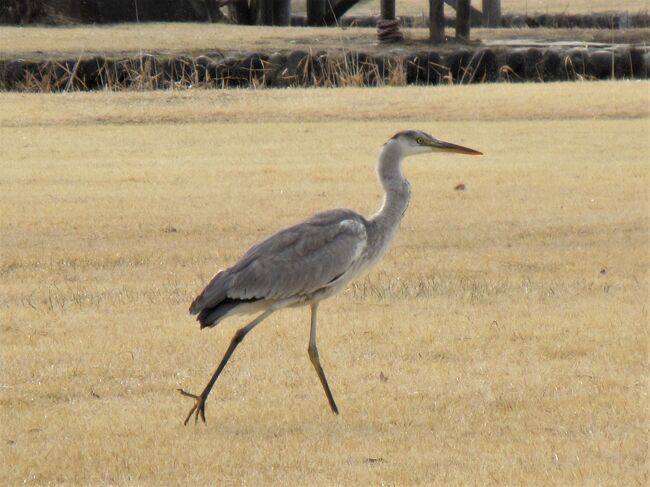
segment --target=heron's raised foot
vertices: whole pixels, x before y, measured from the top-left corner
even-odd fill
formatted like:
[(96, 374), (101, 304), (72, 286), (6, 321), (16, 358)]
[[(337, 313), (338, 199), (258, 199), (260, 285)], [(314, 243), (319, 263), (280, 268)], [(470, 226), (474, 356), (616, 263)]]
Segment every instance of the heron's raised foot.
[(189, 412), (185, 420), (184, 421), (184, 425), (188, 425), (187, 424), (194, 413), (195, 419), (195, 424), (198, 420), (199, 416), (200, 416), (203, 422), (206, 423), (205, 414), (205, 402), (208, 396), (203, 394), (199, 395), (196, 395), (179, 388), (178, 391), (183, 395), (195, 399), (195, 403)]

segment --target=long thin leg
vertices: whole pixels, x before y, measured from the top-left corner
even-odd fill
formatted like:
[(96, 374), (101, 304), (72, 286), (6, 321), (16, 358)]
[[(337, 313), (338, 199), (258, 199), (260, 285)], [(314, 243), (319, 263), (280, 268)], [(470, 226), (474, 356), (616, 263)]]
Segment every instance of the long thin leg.
[(230, 345), (213, 375), (201, 394), (197, 395), (187, 392), (182, 389), (178, 389), (181, 394), (195, 399), (196, 401), (185, 420), (184, 424), (186, 426), (193, 413), (195, 416), (195, 423), (198, 419), (199, 415), (204, 423), (206, 422), (205, 417), (205, 402), (211, 390), (235, 349), (244, 338), (245, 335), (277, 309), (278, 308), (272, 306), (251, 322), (236, 332), (231, 341)]
[(323, 387), (331, 409), (334, 414), (339, 414), (337, 407), (331, 392), (322, 367), (319, 360), (319, 355), (316, 343), (317, 311), (318, 303), (311, 304), (311, 321), (310, 338), (308, 350), (309, 356)]

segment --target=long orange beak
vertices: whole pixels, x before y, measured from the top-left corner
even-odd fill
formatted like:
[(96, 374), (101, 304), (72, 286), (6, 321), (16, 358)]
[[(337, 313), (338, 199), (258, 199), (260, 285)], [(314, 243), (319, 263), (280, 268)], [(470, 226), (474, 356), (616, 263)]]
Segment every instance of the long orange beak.
[(439, 140), (435, 140), (428, 143), (434, 150), (438, 150), (458, 153), (470, 155), (482, 155), (483, 153), (470, 148), (447, 142)]

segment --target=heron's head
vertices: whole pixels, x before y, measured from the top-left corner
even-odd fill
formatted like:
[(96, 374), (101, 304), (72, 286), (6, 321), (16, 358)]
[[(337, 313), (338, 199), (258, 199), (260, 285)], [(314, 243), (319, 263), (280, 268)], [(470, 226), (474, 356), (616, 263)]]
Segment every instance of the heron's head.
[(465, 147), (437, 139), (429, 134), (418, 130), (405, 130), (394, 135), (387, 143), (398, 144), (401, 151), (404, 156), (414, 155), (435, 152), (443, 152), (458, 153), (472, 155), (481, 155), (481, 152)]

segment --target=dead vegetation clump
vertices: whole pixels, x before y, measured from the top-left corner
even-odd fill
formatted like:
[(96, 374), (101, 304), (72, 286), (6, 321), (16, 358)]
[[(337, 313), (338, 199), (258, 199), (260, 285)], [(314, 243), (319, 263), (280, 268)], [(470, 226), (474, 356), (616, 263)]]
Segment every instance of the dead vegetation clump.
[(611, 50), (600, 49), (595, 51), (582, 48), (564, 50), (531, 48), (497, 50), (484, 47), (476, 50), (461, 49), (442, 55), (434, 51), (423, 51), (401, 56), (377, 55), (345, 50), (338, 53), (297, 51), (270, 54), (250, 53), (242, 57), (211, 55), (167, 57), (144, 53), (135, 58), (112, 60), (101, 56), (54, 61), (32, 62), (18, 60), (0, 63), (0, 89), (30, 92), (60, 92), (98, 90), (118, 91), (127, 90), (139, 91), (163, 89), (230, 88), (343, 87), (367, 87), (533, 81), (538, 82), (564, 80), (631, 79), (647, 77), (646, 55), (639, 49), (630, 47)]

